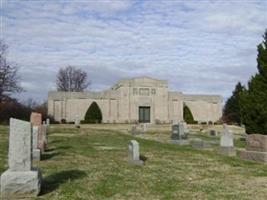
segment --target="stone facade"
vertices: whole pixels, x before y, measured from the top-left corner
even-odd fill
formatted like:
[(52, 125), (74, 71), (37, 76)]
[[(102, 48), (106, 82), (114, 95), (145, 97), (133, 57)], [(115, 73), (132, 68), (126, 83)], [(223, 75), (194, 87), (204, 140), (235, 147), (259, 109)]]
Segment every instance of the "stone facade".
[(207, 122), (214, 122), (220, 119), (222, 112), (223, 101), (221, 96), (215, 95), (187, 95), (180, 92), (173, 92), (168, 90), (168, 82), (164, 80), (159, 80), (147, 77), (140, 77), (121, 81), (120, 81), (110, 89), (102, 92), (57, 92), (53, 91), (48, 93), (48, 114), (54, 117), (56, 121), (66, 120), (68, 122), (75, 122), (75, 116), (79, 116), (80, 120), (84, 120), (86, 112), (92, 103), (96, 102), (102, 113), (102, 123), (130, 123), (143, 122), (140, 119), (140, 113), (144, 112), (146, 116), (146, 123), (169, 123), (183, 121), (183, 104), (186, 104), (190, 109), (196, 121)]

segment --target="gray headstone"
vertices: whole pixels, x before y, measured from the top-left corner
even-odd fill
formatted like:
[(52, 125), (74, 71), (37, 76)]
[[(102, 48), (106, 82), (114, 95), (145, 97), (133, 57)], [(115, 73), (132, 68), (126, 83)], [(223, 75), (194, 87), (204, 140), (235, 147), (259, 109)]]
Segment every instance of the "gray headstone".
[(46, 150), (48, 147), (48, 128), (46, 124), (42, 125), (43, 127), (42, 126), (43, 135), (44, 149)]
[(128, 148), (129, 152), (128, 151), (129, 155), (129, 160), (130, 162), (138, 165), (142, 165), (144, 163), (142, 162), (144, 161), (140, 160), (139, 147), (139, 143), (135, 140), (131, 140), (129, 146), (129, 150)]
[(175, 125), (172, 125), (172, 132), (171, 139), (173, 140), (177, 140), (186, 139), (186, 135), (184, 131), (184, 125), (183, 123), (179, 123)]
[(38, 147), (38, 139), (39, 127), (37, 126), (33, 126), (32, 129), (32, 147), (33, 149), (37, 149)]
[(32, 127), (30, 122), (23, 121), (11, 118), (10, 120), (10, 124), (9, 145), (8, 160), (9, 166), (9, 170), (14, 171), (27, 171), (31, 170), (32, 165), (31, 156), (31, 132)]
[(216, 130), (210, 130), (210, 136), (217, 136), (218, 134)]
[(137, 133), (137, 126), (135, 124), (133, 127), (132, 125), (131, 133), (132, 135), (136, 135)]
[(16, 199), (33, 197), (38, 195), (40, 191), (41, 187), (41, 172), (38, 170), (32, 170), (31, 150), (32, 140), (32, 128), (31, 123), (11, 118), (10, 121), (9, 144), (8, 161), (9, 165), (9, 169), (4, 172), (1, 176), (0, 181), (1, 189), (1, 199)]
[(38, 143), (39, 131), (39, 127), (37, 126), (33, 126), (32, 131), (32, 159), (35, 160), (40, 161), (41, 157), (41, 152), (39, 148), (38, 150)]

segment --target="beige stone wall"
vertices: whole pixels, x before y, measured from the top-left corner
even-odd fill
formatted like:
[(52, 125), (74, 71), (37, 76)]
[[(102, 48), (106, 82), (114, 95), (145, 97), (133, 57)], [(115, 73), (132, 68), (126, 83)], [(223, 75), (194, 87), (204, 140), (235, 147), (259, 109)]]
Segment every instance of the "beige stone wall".
[(133, 123), (139, 121), (139, 106), (149, 106), (151, 123), (159, 122), (166, 123), (178, 122), (183, 120), (183, 104), (188, 105), (191, 110), (195, 120), (200, 121), (216, 121), (222, 116), (222, 98), (219, 96), (197, 95), (185, 95), (180, 92), (172, 92), (168, 91), (168, 85), (167, 81), (153, 79), (146, 77), (137, 78), (126, 80), (121, 80), (109, 90), (101, 92), (49, 92), (48, 97), (48, 114), (54, 117), (56, 121), (60, 121), (64, 119), (69, 122), (74, 121), (76, 115), (80, 116), (80, 120), (83, 120), (86, 112), (91, 104), (95, 101), (101, 109), (104, 123)]
[(219, 120), (221, 118), (222, 114), (223, 101), (222, 97), (218, 96), (210, 95), (184, 95), (183, 98), (184, 103), (188, 106), (192, 113), (195, 121), (204, 122), (208, 122), (210, 121), (215, 122)]

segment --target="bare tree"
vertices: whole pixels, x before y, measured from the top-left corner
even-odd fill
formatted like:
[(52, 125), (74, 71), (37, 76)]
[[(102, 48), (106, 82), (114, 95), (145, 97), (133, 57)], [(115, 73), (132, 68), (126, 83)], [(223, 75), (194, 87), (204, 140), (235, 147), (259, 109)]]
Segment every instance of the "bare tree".
[(58, 91), (62, 91), (79, 92), (84, 91), (90, 84), (90, 82), (86, 79), (88, 78), (87, 73), (83, 71), (80, 69), (76, 69), (76, 68), (72, 66), (68, 66), (65, 68), (61, 68), (58, 73), (57, 76), (57, 80), (56, 82)]
[(5, 96), (9, 96), (12, 93), (20, 92), (23, 90), (22, 89), (19, 85), (19, 77), (17, 74), (18, 68), (15, 66), (14, 66), (7, 62), (6, 55), (8, 47), (4, 42), (5, 41), (0, 40), (0, 102), (2, 102), (2, 101)]

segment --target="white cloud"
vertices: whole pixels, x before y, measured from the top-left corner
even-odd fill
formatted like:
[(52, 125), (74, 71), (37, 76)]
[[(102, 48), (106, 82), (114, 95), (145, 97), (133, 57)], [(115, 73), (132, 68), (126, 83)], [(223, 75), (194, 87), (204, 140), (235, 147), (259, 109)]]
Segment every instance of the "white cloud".
[(211, 93), (220, 94), (225, 97), (230, 95), (236, 82), (241, 80), (244, 84), (256, 70), (256, 45), (262, 41), (261, 36), (267, 26), (267, 2), (258, 1), (232, 2), (186, 1), (115, 1), (77, 1), (73, 2), (65, 1), (52, 2), (44, 1), (5, 1), (3, 14), (4, 30), (4, 38), (10, 46), (9, 53), (9, 59), (17, 63), (21, 68), (20, 72), (23, 80), (23, 85), (28, 89), (23, 97), (34, 96), (38, 98), (46, 98), (48, 90), (55, 89), (54, 84), (57, 70), (61, 67), (68, 65), (74, 65), (82, 68), (87, 71), (92, 81), (91, 88), (98, 90), (111, 87), (117, 79), (142, 75), (146, 75), (169, 80), (171, 89), (192, 93)]

